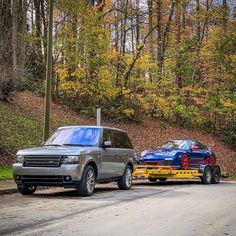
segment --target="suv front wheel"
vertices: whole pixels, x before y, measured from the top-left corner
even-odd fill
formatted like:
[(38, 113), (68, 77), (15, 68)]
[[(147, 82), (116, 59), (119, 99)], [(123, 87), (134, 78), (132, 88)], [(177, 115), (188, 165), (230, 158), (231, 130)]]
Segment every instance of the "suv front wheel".
[(20, 185), (17, 185), (18, 191), (23, 195), (30, 195), (34, 193), (36, 191), (37, 187), (35, 186)]
[(124, 172), (122, 176), (118, 181), (118, 183), (117, 181), (119, 189), (124, 190), (129, 190), (131, 188), (132, 182), (132, 170), (130, 166), (128, 165), (127, 165)]
[(91, 196), (93, 194), (95, 187), (95, 182), (96, 176), (94, 168), (92, 166), (88, 165), (85, 169), (83, 174), (81, 182), (77, 190), (78, 190), (78, 194), (82, 196)]

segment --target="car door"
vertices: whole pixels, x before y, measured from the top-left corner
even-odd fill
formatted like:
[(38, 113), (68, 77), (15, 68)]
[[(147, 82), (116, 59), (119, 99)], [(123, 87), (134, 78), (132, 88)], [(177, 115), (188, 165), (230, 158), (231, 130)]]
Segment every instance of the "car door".
[(115, 174), (116, 170), (116, 160), (117, 162), (116, 153), (116, 148), (114, 148), (114, 146), (113, 133), (111, 129), (104, 128), (103, 131), (102, 140), (102, 144), (106, 141), (111, 141), (111, 147), (109, 147), (103, 148), (101, 159), (101, 164), (98, 175), (97, 179), (100, 180), (105, 179), (103, 180), (112, 178), (117, 175)]
[(124, 148), (124, 143), (122, 133), (124, 133), (118, 130), (113, 130), (114, 149), (114, 150), (116, 154), (116, 157), (114, 161), (114, 165), (113, 167), (115, 176), (122, 176), (123, 173), (125, 168), (127, 156), (127, 151), (125, 147)]
[(192, 165), (196, 165), (203, 164), (204, 162), (205, 157), (205, 153), (207, 149), (204, 145), (199, 142), (195, 141), (193, 141), (190, 149), (189, 154), (191, 162)]

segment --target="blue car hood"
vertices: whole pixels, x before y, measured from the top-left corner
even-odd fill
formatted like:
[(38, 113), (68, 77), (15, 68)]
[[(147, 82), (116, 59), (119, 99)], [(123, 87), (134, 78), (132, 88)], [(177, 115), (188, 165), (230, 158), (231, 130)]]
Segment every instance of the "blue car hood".
[(143, 155), (142, 155), (140, 159), (143, 160), (163, 160), (167, 158), (172, 158), (172, 159), (176, 157), (178, 154), (183, 152), (182, 150), (178, 149), (155, 149), (157, 150), (152, 150), (148, 151)]
[(17, 152), (17, 155), (37, 155), (41, 156), (50, 155), (82, 155), (97, 154), (101, 153), (101, 149), (97, 147), (87, 147), (69, 146), (43, 146), (41, 147), (29, 148), (21, 150)]

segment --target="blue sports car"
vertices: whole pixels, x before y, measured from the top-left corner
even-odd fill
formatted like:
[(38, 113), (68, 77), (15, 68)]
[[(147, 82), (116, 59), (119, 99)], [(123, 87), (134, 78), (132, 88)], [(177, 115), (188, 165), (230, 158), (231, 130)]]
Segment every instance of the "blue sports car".
[(177, 168), (183, 169), (187, 169), (190, 167), (197, 167), (201, 165), (214, 165), (216, 162), (216, 158), (214, 153), (208, 148), (196, 140), (192, 140), (171, 140), (166, 143), (159, 148), (154, 149), (142, 152), (139, 161), (139, 165), (150, 165), (171, 166)]

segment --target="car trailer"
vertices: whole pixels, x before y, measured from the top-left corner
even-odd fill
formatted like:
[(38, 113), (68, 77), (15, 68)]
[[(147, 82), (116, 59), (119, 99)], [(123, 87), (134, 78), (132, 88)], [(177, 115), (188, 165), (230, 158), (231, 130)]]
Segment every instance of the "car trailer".
[(218, 184), (220, 180), (221, 175), (221, 171), (219, 166), (217, 165), (201, 165), (198, 167), (194, 167), (186, 169), (179, 169), (175, 167), (171, 166), (146, 165), (137, 165), (135, 169), (133, 174), (134, 178), (148, 178), (148, 180), (152, 182), (156, 182), (157, 179), (161, 181), (165, 181), (167, 179), (187, 179), (200, 178), (202, 183), (205, 184)]

